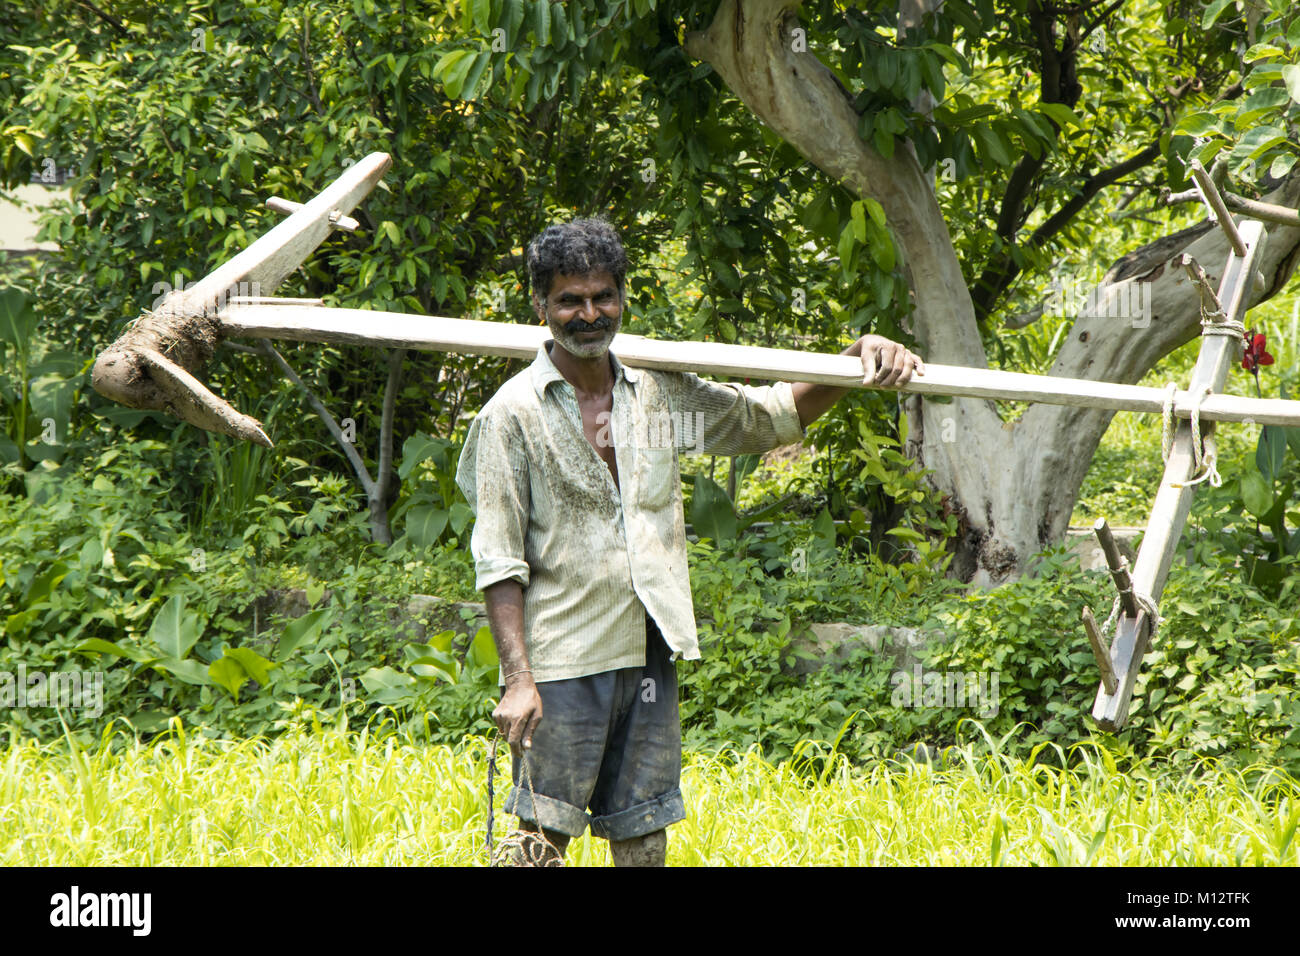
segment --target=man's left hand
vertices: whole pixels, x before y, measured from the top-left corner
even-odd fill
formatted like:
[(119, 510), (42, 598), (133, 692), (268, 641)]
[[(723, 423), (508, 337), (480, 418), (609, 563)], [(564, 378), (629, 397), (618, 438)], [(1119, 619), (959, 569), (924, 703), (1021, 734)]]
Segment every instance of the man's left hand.
[(907, 384), (914, 374), (924, 375), (924, 365), (921, 358), (901, 344), (875, 334), (862, 335), (858, 343), (864, 371), (863, 384), (879, 387), (897, 387)]

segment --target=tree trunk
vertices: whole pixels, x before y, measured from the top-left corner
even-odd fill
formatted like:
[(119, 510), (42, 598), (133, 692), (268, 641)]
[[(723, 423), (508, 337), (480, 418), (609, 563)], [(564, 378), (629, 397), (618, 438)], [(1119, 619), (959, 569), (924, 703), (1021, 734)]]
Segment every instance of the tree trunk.
[[(981, 583), (995, 583), (1020, 572), (1033, 552), (1061, 540), (1092, 458), (1114, 412), (1069, 406), (1031, 405), (1019, 419), (971, 434), (953, 426), (944, 407), (934, 405), (918, 413), (919, 397), (905, 401), (911, 427), (908, 451), (934, 472), (937, 485), (952, 496), (952, 504), (961, 516), (963, 535), (955, 562), (955, 573)], [(1138, 382), (1163, 356), (1200, 335), (1199, 295), (1183, 271), (1171, 262), (1182, 251), (1194, 255), (1217, 286), (1230, 249), (1222, 229), (1187, 230), (1178, 246), (1162, 240), (1118, 262), (1089, 301), (1150, 302), (1150, 317), (1132, 319), (1082, 313), (1075, 321), (1049, 373), (1055, 376), (1098, 379), (1130, 384)], [(1262, 259), (1263, 286), (1255, 291), (1254, 303), (1270, 297), (1283, 288), (1300, 258), (1300, 228), (1272, 225)], [(1292, 207), (1300, 203), (1300, 166), (1267, 200)]]
[[(858, 119), (847, 92), (811, 52), (795, 52), (792, 37), (799, 0), (723, 0), (708, 30), (686, 36), (686, 52), (709, 63), (754, 114), (832, 178), (880, 202), (903, 253), (915, 302), (913, 331), (922, 355), (931, 362), (984, 368), (988, 365), (971, 297), (930, 179), (922, 172), (911, 150), (899, 149), (887, 160), (857, 135)], [(903, 401), (909, 420), (908, 452), (927, 468), (961, 520), (953, 573), (980, 584), (994, 584), (1019, 574), (1036, 551), (1061, 539), (1091, 460), (1113, 412), (1033, 404), (1018, 421), (1003, 423), (992, 402), (961, 398), (943, 406), (917, 397)], [(1136, 383), (1160, 358), (1199, 334), (1199, 298), (1184, 273), (1169, 262), (1178, 252), (1189, 251), (1217, 282), (1229, 249), (1221, 230), (1198, 228), (1153, 244), (1116, 264), (1099, 292), (1102, 304), (1136, 286), (1150, 304), (1150, 322), (1080, 314), (1051, 371), (1052, 375)], [(1270, 225), (1259, 301), (1282, 289), (1300, 257), (1300, 228)], [(1299, 165), (1267, 201), (1294, 208), (1300, 200)]]

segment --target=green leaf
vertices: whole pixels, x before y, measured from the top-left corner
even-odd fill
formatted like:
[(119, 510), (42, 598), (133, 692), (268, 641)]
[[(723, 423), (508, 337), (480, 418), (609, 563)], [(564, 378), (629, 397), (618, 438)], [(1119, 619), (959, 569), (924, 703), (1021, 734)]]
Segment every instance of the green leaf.
[(1012, 165), (1012, 157), (1002, 139), (996, 131), (986, 126), (978, 126), (973, 129), (974, 135), (982, 150), (990, 158), (999, 165), (1005, 166)]
[(844, 227), (837, 244), (837, 253), (842, 266), (846, 272), (850, 269), (852, 262), (852, 255), (855, 241), (852, 221)]
[(1283, 50), (1276, 46), (1268, 43), (1258, 43), (1248, 49), (1243, 56), (1243, 61), (1247, 63), (1253, 63), (1260, 60), (1276, 57), (1284, 56), (1285, 54)]
[(1286, 441), (1295, 457), (1300, 461), (1300, 426), (1291, 426), (1284, 429)]
[(881, 229), (875, 229), (872, 234), (870, 245), (872, 257), (883, 272), (891, 272), (895, 265), (896, 257), (894, 244), (888, 232)]
[(84, 359), (76, 353), (60, 350), (46, 352), (39, 363), (33, 365), (29, 371), (30, 377), (35, 378), (47, 375), (59, 375), (66, 376), (78, 373), (85, 363)]
[(1300, 65), (1292, 64), (1282, 68), (1282, 77), (1288, 93), (1293, 101), (1300, 104)]
[(1249, 512), (1257, 517), (1263, 517), (1270, 509), (1272, 502), (1272, 492), (1263, 475), (1256, 471), (1247, 473), (1241, 477), (1241, 490), (1244, 505)]
[(694, 489), (691, 505), (691, 522), (697, 535), (710, 538), (719, 545), (735, 539), (737, 532), (737, 519), (734, 506), (724, 489), (707, 476), (696, 474), (694, 478)]
[(551, 26), (551, 9), (549, 0), (537, 0), (533, 5), (533, 16), (532, 29), (538, 46), (548, 46), (550, 42)]
[(1048, 102), (1038, 104), (1036, 108), (1038, 112), (1045, 114), (1059, 127), (1063, 129), (1071, 127), (1080, 128), (1082, 123), (1077, 114), (1065, 104)]
[(225, 688), (230, 694), (233, 699), (237, 700), (240, 690), (249, 677), (239, 661), (227, 655), (209, 665), (207, 672), (212, 681)]
[(474, 55), (472, 51), (463, 50), (455, 50), (446, 54), (440, 58), (434, 68), (434, 75), (445, 81), (448, 72), (464, 59)]
[(867, 237), (866, 226), (866, 217), (864, 205), (861, 201), (855, 201), (851, 207), (851, 222), (853, 227), (855, 239), (859, 242), (865, 242)]
[(450, 524), (453, 534), (459, 536), (473, 517), (473, 512), (465, 502), (454, 502), (450, 511)]
[(109, 654), (131, 660), (138, 663), (148, 665), (156, 662), (160, 659), (137, 648), (111, 642), (96, 637), (85, 641), (76, 647), (76, 651), (86, 653)]
[(473, 99), (485, 71), (494, 56), (489, 50), (479, 53), (469, 68), (464, 78), (462, 88), (459, 94), (459, 98), (464, 100)]
[(211, 679), (208, 668), (198, 660), (180, 660), (172, 658), (165, 658), (154, 664), (155, 668), (168, 672), (187, 683), (201, 686), (211, 684)]
[(270, 683), (270, 672), (278, 665), (268, 660), (249, 648), (234, 648), (226, 650), (225, 657), (235, 659), (250, 677), (263, 687)]
[(26, 294), (20, 289), (13, 287), (0, 288), (0, 339), (15, 346), (21, 351), (25, 351), (28, 347), (31, 336), (38, 324), (38, 319)]
[(822, 550), (832, 552), (836, 550), (836, 534), (834, 522), (828, 509), (824, 507), (814, 521), (812, 527), (817, 544)]
[(15, 636), (22, 634), (36, 619), (41, 613), (37, 610), (28, 610), (9, 615), (6, 619), (5, 632)]
[(310, 612), (287, 624), (276, 646), (275, 657), (282, 662), (301, 646), (315, 641), (322, 630), (332, 622), (335, 611), (331, 608), (322, 608)]
[(445, 470), (449, 467), (447, 454), (451, 444), (447, 439), (431, 436), (421, 431), (418, 431), (403, 443), (402, 460), (398, 470), (399, 478), (406, 479), (419, 464), (427, 460), (433, 460), (438, 469)]
[(1193, 136), (1204, 136), (1219, 129), (1220, 121), (1218, 117), (1208, 112), (1195, 112), (1187, 114), (1180, 118), (1174, 130), (1175, 134), (1183, 134)]
[(1282, 470), (1287, 441), (1286, 429), (1275, 425), (1264, 425), (1257, 445), (1256, 464), (1260, 473), (1271, 486)]
[(56, 561), (45, 570), (33, 577), (24, 594), (23, 603), (29, 607), (45, 601), (69, 573), (69, 567), (62, 561)]
[(1258, 120), (1288, 103), (1289, 99), (1287, 90), (1277, 87), (1265, 87), (1254, 92), (1245, 98), (1234, 118), (1234, 123), (1239, 129)]
[(1202, 30), (1208, 30), (1218, 19), (1227, 8), (1233, 3), (1233, 0), (1213, 0), (1206, 9), (1202, 17), (1201, 26)]
[(448, 510), (432, 505), (425, 505), (411, 509), (407, 514), (405, 525), (406, 532), (416, 546), (422, 548), (431, 548), (436, 545), (447, 525), (450, 515)]
[(443, 60), (447, 65), (445, 70), (440, 73), (443, 83), (445, 93), (449, 99), (460, 99), (468, 73), (478, 59), (478, 55), (470, 51), (457, 51), (457, 54), (451, 54)]
[(954, 112), (951, 116), (950, 123), (956, 126), (966, 125), (987, 117), (997, 115), (998, 107), (992, 104), (981, 104)]
[(1276, 179), (1281, 179), (1285, 177), (1296, 163), (1298, 158), (1295, 154), (1288, 153), (1275, 157), (1271, 162), (1269, 171), (1269, 175)]
[(516, 47), (520, 30), (525, 19), (526, 13), (523, 0), (505, 0), (505, 6), (503, 11), (502, 24), (506, 30), (507, 47), (513, 51)]
[(416, 681), (414, 677), (399, 672), (390, 667), (386, 666), (381, 668), (371, 668), (361, 675), (360, 679), (370, 698), (378, 703), (389, 704), (400, 704), (409, 699), (414, 690)]
[(147, 636), (169, 658), (184, 659), (203, 633), (202, 623), (197, 614), (185, 614), (185, 599), (183, 595), (173, 595), (163, 606), (154, 618)]
[(494, 667), (499, 666), (499, 660), (495, 644), (489, 626), (481, 626), (471, 643), (467, 657), (475, 666), (484, 667)]
[(868, 213), (873, 221), (883, 230), (886, 226), (886, 215), (882, 205), (877, 201), (870, 197), (866, 197), (861, 201), (864, 203)]

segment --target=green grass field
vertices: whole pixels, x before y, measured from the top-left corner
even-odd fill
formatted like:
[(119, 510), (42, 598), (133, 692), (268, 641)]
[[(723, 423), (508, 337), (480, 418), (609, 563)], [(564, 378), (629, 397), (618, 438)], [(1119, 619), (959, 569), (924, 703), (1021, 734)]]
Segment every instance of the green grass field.
[[(1119, 767), (1109, 752), (1088, 746), (1072, 771), (964, 751), (950, 770), (892, 761), (863, 769), (839, 761), (818, 778), (796, 764), (770, 765), (754, 753), (718, 756), (687, 754), (683, 782), (689, 819), (670, 828), (669, 865), (1295, 865), (1299, 862), (1300, 784), (1268, 768), (1234, 773), (1206, 766), (1196, 775), (1166, 772), (1150, 762)], [(415, 745), (329, 729), (289, 732), (278, 740), (215, 741), (174, 732), (146, 745), (121, 736), (116, 747), (91, 750), (11, 739), (0, 769), (0, 865), (484, 865), (487, 741), (471, 738), (460, 748)], [(609, 865), (607, 846), (589, 835), (570, 845), (569, 865)], [(507, 833), (500, 807), (508, 782), (505, 756), (498, 760), (496, 837)]]

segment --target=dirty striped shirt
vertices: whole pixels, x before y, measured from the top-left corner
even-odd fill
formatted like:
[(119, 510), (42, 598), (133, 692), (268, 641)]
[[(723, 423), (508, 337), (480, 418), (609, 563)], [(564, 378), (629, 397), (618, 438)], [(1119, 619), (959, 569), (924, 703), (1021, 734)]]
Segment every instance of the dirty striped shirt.
[(705, 381), (693, 373), (627, 368), (610, 352), (614, 380), (611, 416), (602, 422), (598, 442), (613, 441), (621, 489), (584, 433), (576, 391), (550, 360), (548, 339), (530, 366), (505, 383), (472, 421), (455, 476), (477, 518), (470, 541), (478, 589), (512, 578), (524, 586), (524, 642), (535, 681), (562, 680), (645, 663), (647, 611), (654, 619), (676, 659), (698, 659), (699, 651), (689, 580), (678, 454), (687, 453), (726, 455), (757, 453), (801, 441), (804, 435), (789, 382), (758, 386)]

